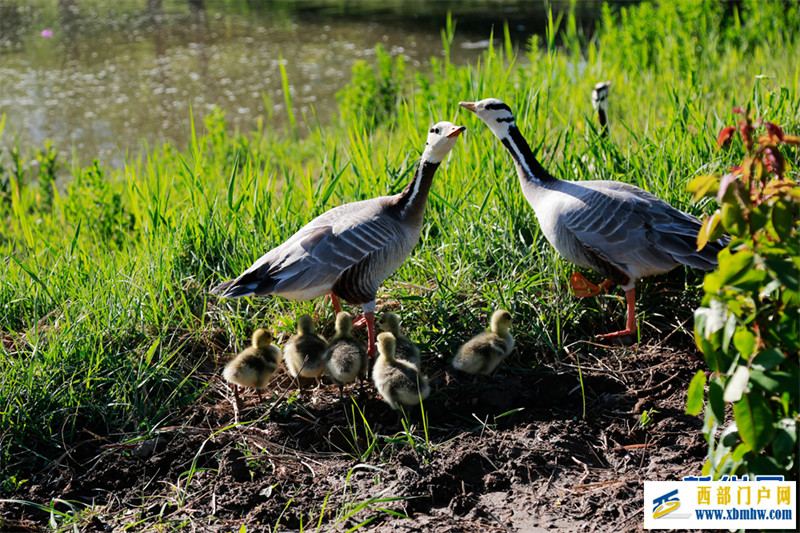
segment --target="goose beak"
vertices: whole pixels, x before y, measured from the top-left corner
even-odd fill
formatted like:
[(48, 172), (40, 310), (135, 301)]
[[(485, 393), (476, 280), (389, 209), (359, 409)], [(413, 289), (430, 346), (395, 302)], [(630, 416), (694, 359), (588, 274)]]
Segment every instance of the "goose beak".
[(447, 138), (452, 138), (456, 137), (466, 130), (466, 127), (462, 126), (456, 126), (451, 132), (446, 135)]
[(459, 105), (473, 112), (475, 112), (475, 103), (473, 102), (462, 102), (459, 102)]

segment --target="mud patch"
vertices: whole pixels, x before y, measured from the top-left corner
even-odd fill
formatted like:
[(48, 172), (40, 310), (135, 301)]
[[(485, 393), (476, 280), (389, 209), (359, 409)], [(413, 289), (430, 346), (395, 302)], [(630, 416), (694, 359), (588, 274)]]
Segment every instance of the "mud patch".
[[(661, 346), (609, 350), (585, 343), (569, 357), (532, 369), (517, 354), (491, 379), (477, 380), (448, 368), (441, 360), (433, 359), (426, 368), (434, 391), (425, 404), (425, 420), (418, 409), (401, 418), (377, 397), (371, 385), (348, 388), (342, 400), (333, 384), (296, 391), (285, 373), (274, 379), (270, 398), (257, 405), (255, 396), (248, 396), (236, 426), (228, 391), (211, 370), (209, 393), (172, 426), (147, 436), (88, 438), (58, 462), (36, 476), (12, 497), (63, 511), (82, 510), (77, 522), (83, 531), (113, 531), (132, 526), (136, 531), (183, 524), (198, 531), (235, 531), (244, 523), (248, 532), (304, 529), (346, 530), (367, 521), (370, 531), (526, 531), (552, 529), (608, 531), (632, 531), (642, 528), (642, 481), (675, 479), (700, 472), (705, 451), (699, 418), (684, 415), (685, 391), (693, 374), (702, 366), (695, 354)], [(47, 527), (51, 514), (29, 505), (1, 503), (4, 530)], [(643, 412), (648, 410), (654, 422), (645, 429), (639, 424)]]

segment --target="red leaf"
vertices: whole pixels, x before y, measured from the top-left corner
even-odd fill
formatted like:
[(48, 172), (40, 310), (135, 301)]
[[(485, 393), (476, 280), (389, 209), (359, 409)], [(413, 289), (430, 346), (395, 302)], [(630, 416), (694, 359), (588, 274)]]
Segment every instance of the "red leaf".
[(724, 145), (730, 144), (733, 135), (736, 129), (734, 126), (729, 126), (724, 128), (719, 132), (717, 140), (718, 148), (720, 148)]
[(734, 107), (732, 110), (733, 112), (738, 114), (745, 115), (746, 113), (742, 108), (738, 107)]
[(767, 131), (771, 137), (776, 137), (778, 141), (783, 142), (784, 134), (781, 128), (775, 124), (768, 122), (764, 122), (763, 124)]

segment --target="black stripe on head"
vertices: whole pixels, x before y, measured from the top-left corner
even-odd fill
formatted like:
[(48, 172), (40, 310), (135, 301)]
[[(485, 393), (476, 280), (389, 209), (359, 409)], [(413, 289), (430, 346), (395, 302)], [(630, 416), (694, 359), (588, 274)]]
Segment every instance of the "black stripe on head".
[(508, 116), (510, 117), (501, 117), (496, 119), (498, 123), (499, 122), (506, 122), (513, 123), (515, 120), (513, 116)]
[(511, 110), (509, 106), (502, 102), (498, 102), (496, 103), (490, 103), (485, 106), (485, 109), (492, 110), (506, 110), (513, 115), (513, 113)]

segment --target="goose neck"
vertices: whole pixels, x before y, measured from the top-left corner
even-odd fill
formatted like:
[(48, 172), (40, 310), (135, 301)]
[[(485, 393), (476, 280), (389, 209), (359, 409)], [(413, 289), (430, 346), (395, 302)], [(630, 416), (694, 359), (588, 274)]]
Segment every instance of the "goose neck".
[(423, 157), (420, 161), (416, 171), (412, 180), (400, 194), (397, 205), (400, 211), (400, 217), (405, 218), (413, 216), (423, 216), (433, 178), (441, 162), (432, 161)]
[(605, 111), (602, 107), (598, 107), (598, 119), (601, 127), (600, 134), (604, 138), (608, 137), (608, 127), (607, 116)]
[(515, 124), (511, 124), (508, 128), (508, 134), (501, 138), (501, 141), (511, 155), (517, 168), (520, 179), (529, 182), (540, 185), (549, 182), (555, 182), (556, 178), (549, 174), (539, 162), (536, 158), (527, 142)]

